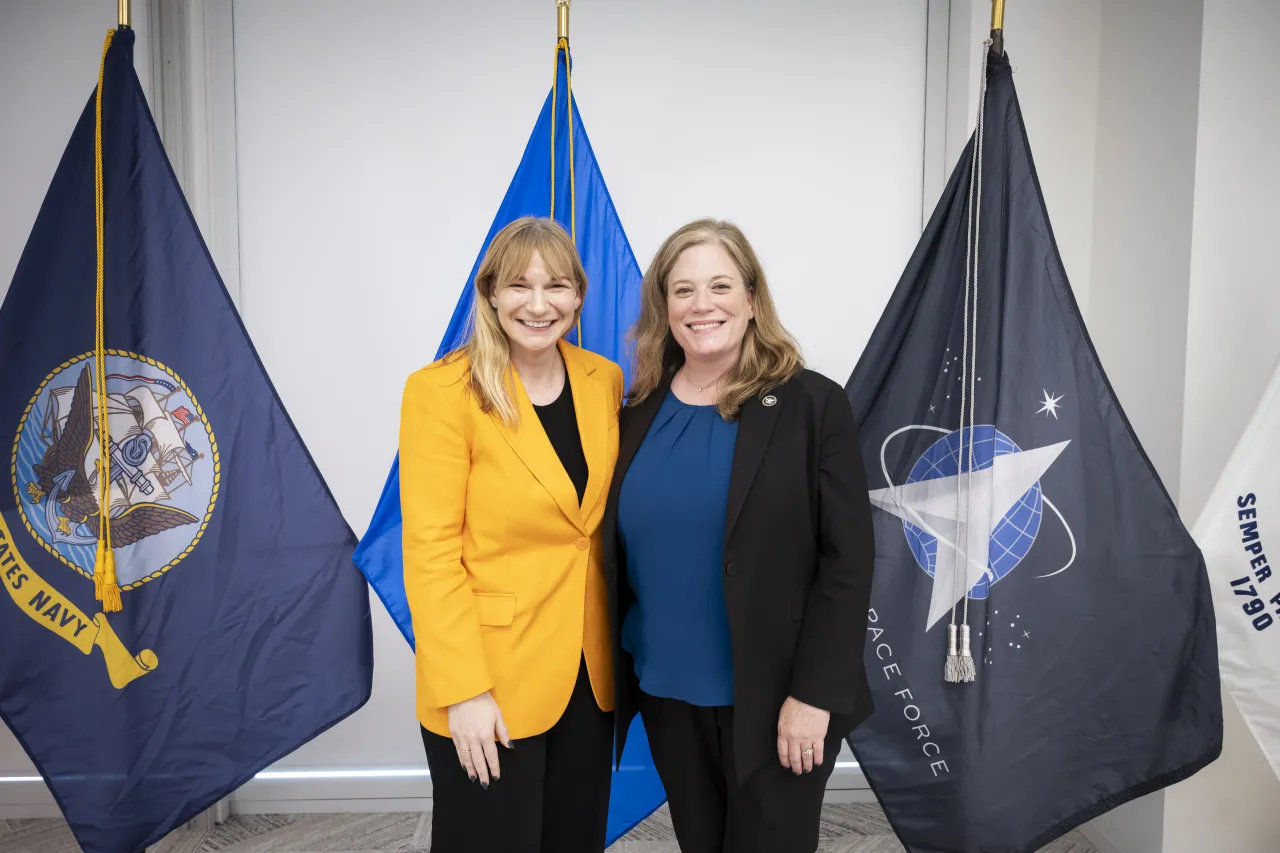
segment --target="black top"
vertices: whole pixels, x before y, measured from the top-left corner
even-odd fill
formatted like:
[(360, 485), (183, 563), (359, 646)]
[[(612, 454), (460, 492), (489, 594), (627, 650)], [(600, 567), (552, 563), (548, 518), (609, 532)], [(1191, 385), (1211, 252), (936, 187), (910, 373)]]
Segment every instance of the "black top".
[(556, 400), (545, 406), (534, 406), (545, 432), (575, 487), (580, 505), (584, 495), (589, 473), (579, 433), (571, 387), (566, 374), (563, 390)]

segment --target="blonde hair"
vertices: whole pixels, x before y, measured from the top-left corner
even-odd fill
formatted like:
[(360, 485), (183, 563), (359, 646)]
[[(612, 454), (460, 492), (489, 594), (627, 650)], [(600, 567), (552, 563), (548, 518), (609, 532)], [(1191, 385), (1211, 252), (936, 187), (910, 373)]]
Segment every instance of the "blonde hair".
[[(524, 274), (535, 251), (539, 252), (551, 279), (570, 281), (579, 300), (584, 300), (587, 287), (586, 274), (572, 240), (562, 226), (553, 220), (528, 216), (514, 220), (499, 231), (491, 241), (476, 273), (474, 283), (475, 295), (470, 322), (470, 334), (464, 345), (445, 358), (450, 361), (465, 353), (469, 360), (468, 386), (485, 412), (495, 411), (503, 422), (514, 427), (520, 422), (512, 377), (509, 341), (491, 301), (500, 291)], [(572, 319), (576, 324), (581, 312), (581, 301)]]
[(798, 344), (782, 325), (770, 295), (762, 266), (743, 232), (730, 222), (704, 218), (681, 227), (664, 241), (642, 279), (641, 314), (633, 330), (634, 347), (633, 378), (627, 405), (636, 405), (658, 389), (667, 373), (674, 373), (686, 360), (669, 327), (667, 283), (670, 273), (682, 252), (691, 247), (714, 242), (724, 248), (732, 259), (752, 299), (754, 318), (748, 321), (738, 360), (725, 376), (715, 403), (722, 418), (735, 420), (746, 400), (782, 384), (805, 367)]

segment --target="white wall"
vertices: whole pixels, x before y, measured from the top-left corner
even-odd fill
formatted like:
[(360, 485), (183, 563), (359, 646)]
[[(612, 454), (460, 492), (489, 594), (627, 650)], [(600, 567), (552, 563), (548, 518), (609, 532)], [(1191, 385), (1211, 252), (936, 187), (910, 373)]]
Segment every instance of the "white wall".
[[(115, 3), (80, 0), (0, 0), (0, 79), (5, 82), (0, 94), (4, 128), (0, 135), (0, 186), (4, 187), (4, 200), (0, 207), (0, 298), (6, 293), (41, 204), (70, 135), (96, 85), (105, 33), (116, 26)], [(145, 92), (150, 96), (150, 57), (145, 3), (134, 3), (135, 66)]]
[(1198, 515), (1263, 391), (1280, 350), (1275, 320), (1280, 316), (1280, 288), (1276, 285), (1280, 263), (1280, 160), (1277, 156), (1280, 122), (1280, 3), (1270, 0), (1204, 0), (1203, 62), (1191, 266), (1192, 282), (1186, 363), (1186, 414), (1183, 468), (1182, 508), (1192, 520)]
[[(1194, 226), (1191, 243), (1191, 284), (1186, 359), (1186, 386), (1180, 503), (1186, 519), (1196, 519), (1256, 405), (1280, 353), (1280, 338), (1276, 333), (1280, 302), (1276, 271), (1280, 268), (1280, 164), (1275, 156), (1280, 135), (1280, 5), (1273, 0), (1204, 0), (1204, 12)], [(1164, 853), (1254, 853), (1276, 849), (1280, 832), (1280, 785), (1228, 694), (1224, 696), (1224, 749), (1221, 758), (1201, 773), (1167, 792)]]
[[(115, 3), (76, 0), (0, 0), (0, 81), (6, 81), (0, 96), (0, 113), (4, 122), (0, 137), (0, 186), (5, 190), (0, 208), (0, 298), (7, 292), (22, 251), (65, 146), (97, 82), (105, 32), (116, 25)], [(6, 727), (0, 726), (0, 777), (33, 775), (34, 769)], [(133, 24), (136, 30), (135, 65), (145, 91), (150, 91), (150, 64), (145, 3), (135, 3)], [(0, 809), (17, 804), (52, 802), (45, 791), (17, 785), (0, 785)]]
[[(1031, 146), (1054, 231), (1073, 292), (1087, 319), (1091, 292), (1096, 145), (1098, 133), (1098, 88), (1103, 0), (1013, 0), (1005, 5), (1005, 42)], [(947, 154), (949, 165), (953, 166), (972, 132), (978, 108), (980, 68), (976, 52), (991, 30), (991, 0), (953, 0), (953, 33), (952, 90), (950, 95)]]
[[(351, 4), (334, 0), (234, 4), (243, 314), (267, 368), (353, 528), (364, 532), (395, 451), (399, 398), (407, 373), (430, 361), (551, 84), (555, 29), (553, 4), (510, 0), (448, 4), (369, 2), (361, 4), (358, 23), (343, 26)], [(919, 235), (921, 208), (926, 2), (795, 0), (782, 15), (778, 3), (735, 0), (584, 0), (573, 7), (574, 92), (619, 213), (642, 267), (666, 235), (689, 219), (709, 214), (736, 220), (755, 243), (770, 277), (784, 321), (797, 334), (813, 367), (844, 383)], [(281, 763), (288, 767), (355, 768), (424, 766), (413, 706), (411, 652), (375, 602), (376, 667), (374, 696), (363, 711)], [(280, 796), (352, 796), (352, 782), (339, 794), (302, 793), (302, 786), (260, 782), (238, 795), (238, 809)], [(425, 781), (379, 787), (376, 797), (417, 796)]]
[(1112, 0), (1106, 4), (1098, 80), (1098, 124), (1095, 158), (1092, 268), (1088, 317), (1090, 331), (1111, 383), (1147, 453), (1170, 494), (1177, 496), (1180, 472), (1186, 336), (1196, 159), (1201, 33), (1204, 0)]

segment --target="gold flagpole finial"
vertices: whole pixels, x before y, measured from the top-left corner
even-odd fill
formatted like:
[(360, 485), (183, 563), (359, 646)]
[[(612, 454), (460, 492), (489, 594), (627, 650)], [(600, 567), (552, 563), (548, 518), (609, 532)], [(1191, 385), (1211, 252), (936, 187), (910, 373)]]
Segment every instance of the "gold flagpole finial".
[(993, 0), (991, 30), (992, 50), (998, 54), (1003, 54), (1003, 36), (1004, 22), (1005, 0)]
[(570, 0), (556, 0), (558, 29), (557, 39), (569, 39), (569, 16)]
[(118, 22), (120, 27), (131, 27), (131, 0), (117, 0), (118, 10)]

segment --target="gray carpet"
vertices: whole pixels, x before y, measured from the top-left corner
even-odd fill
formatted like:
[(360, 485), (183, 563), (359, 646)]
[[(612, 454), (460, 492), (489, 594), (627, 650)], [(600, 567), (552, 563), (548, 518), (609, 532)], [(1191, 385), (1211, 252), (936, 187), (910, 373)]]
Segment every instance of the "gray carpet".
[[(151, 849), (149, 853), (379, 853), (395, 851), (430, 851), (430, 815), (417, 813), (377, 813), (373, 814), (237, 815), (209, 832), (179, 830)], [(903, 853), (878, 807), (868, 804), (832, 804), (824, 807), (819, 853)], [(0, 850), (4, 853), (80, 853), (63, 821), (44, 819), (0, 820)], [(609, 853), (679, 853), (665, 807), (609, 848)], [(1076, 832), (1044, 848), (1040, 853), (1096, 853), (1095, 848)]]

